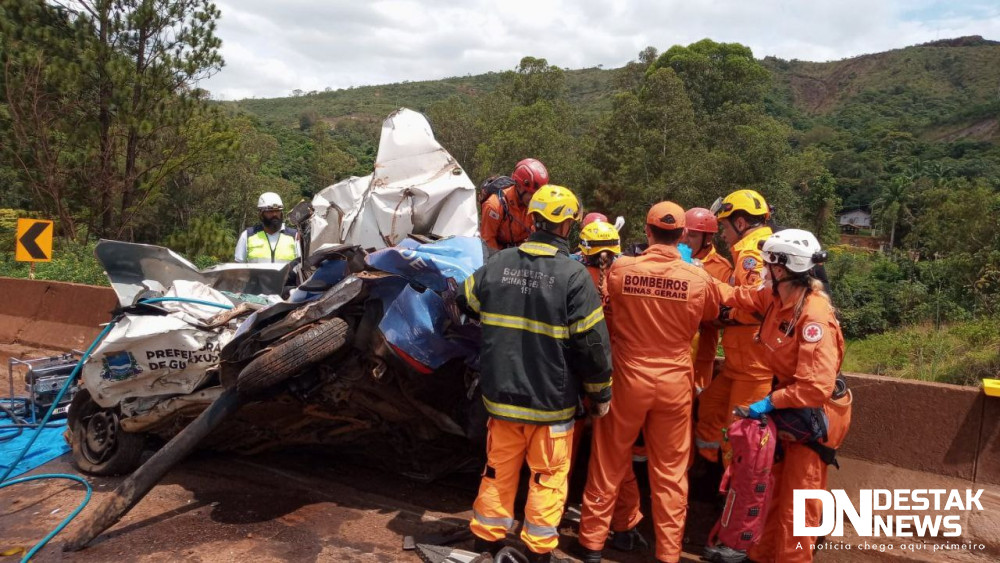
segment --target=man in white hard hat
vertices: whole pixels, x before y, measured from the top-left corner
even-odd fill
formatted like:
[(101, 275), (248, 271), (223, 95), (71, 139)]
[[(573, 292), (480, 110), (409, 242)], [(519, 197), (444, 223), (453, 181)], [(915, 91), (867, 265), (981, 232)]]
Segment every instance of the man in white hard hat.
[(234, 257), (236, 262), (263, 263), (284, 263), (289, 262), (300, 256), (296, 230), (283, 225), (283, 204), (280, 196), (272, 192), (265, 192), (258, 198), (259, 224), (249, 228), (242, 233), (236, 246)]

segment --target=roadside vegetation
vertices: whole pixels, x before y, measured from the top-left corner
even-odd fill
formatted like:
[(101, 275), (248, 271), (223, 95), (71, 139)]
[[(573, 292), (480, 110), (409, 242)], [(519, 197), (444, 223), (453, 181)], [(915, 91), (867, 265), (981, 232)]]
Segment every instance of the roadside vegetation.
[[(703, 207), (736, 188), (753, 188), (769, 199), (779, 225), (810, 229), (835, 250), (829, 267), (834, 295), (851, 348), (848, 362), (874, 372), (966, 382), (995, 368), (993, 357), (963, 343), (964, 327), (985, 326), (1000, 310), (1000, 100), (1000, 44), (977, 37), (959, 38), (828, 63), (759, 59), (744, 45), (705, 40), (664, 50), (648, 47), (620, 69), (566, 69), (527, 55), (514, 70), (439, 80), (311, 92), (294, 91), (286, 98), (219, 102), (196, 84), (223, 67), (215, 25), (219, 10), (208, 0), (126, 3), (89, 0), (61, 6), (34, 0), (0, 0), (0, 160), (0, 275), (27, 276), (28, 266), (12, 262), (14, 218), (33, 215), (57, 221), (56, 260), (36, 266), (37, 277), (89, 283), (106, 283), (91, 258), (95, 240), (110, 238), (169, 246), (201, 266), (228, 259), (238, 232), (257, 221), (253, 203), (261, 191), (276, 191), (290, 205), (347, 176), (368, 174), (376, 156), (380, 123), (389, 112), (404, 106), (426, 113), (440, 140), (477, 182), (529, 155), (545, 161), (555, 182), (576, 189), (588, 208), (626, 217), (625, 239), (636, 242), (647, 206), (663, 198)], [(837, 212), (845, 207), (871, 210), (885, 254), (838, 247)]]
[(981, 378), (995, 377), (1000, 371), (1000, 322), (991, 318), (981, 318), (976, 320), (937, 326), (930, 323), (909, 326), (858, 340), (848, 340), (843, 371), (856, 372), (963, 385), (979, 386)]

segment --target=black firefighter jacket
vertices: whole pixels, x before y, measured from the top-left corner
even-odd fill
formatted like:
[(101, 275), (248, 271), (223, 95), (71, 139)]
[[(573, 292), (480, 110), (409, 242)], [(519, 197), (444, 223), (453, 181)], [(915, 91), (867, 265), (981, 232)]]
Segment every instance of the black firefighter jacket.
[(565, 240), (544, 232), (535, 232), (520, 247), (503, 250), (493, 255), (487, 263), (466, 280), (459, 303), (466, 311), (480, 319), (482, 327), (481, 384), (484, 404), (492, 417), (516, 422), (547, 425), (566, 422), (572, 419), (582, 394), (587, 394), (595, 402), (609, 401), (611, 397), (611, 366), (610, 343), (600, 296), (584, 265), (570, 258)]

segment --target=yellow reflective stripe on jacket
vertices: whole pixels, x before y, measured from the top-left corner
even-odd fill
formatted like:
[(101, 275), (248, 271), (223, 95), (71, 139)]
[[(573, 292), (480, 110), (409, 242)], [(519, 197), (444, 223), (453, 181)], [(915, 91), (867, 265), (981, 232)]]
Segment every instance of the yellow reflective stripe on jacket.
[(537, 256), (555, 256), (558, 251), (557, 247), (547, 244), (535, 242), (525, 242), (519, 246), (519, 249), (527, 254)]
[(600, 306), (585, 318), (570, 325), (569, 329), (572, 334), (577, 334), (585, 332), (592, 328), (604, 319), (603, 306)]
[(569, 328), (565, 326), (560, 326), (552, 325), (526, 318), (487, 312), (482, 312), (481, 319), (482, 324), (494, 326), (526, 331), (547, 336), (558, 339), (567, 339), (569, 336)]
[(571, 417), (575, 414), (576, 406), (556, 411), (546, 411), (511, 405), (496, 403), (491, 401), (485, 397), (482, 397), (487, 410), (491, 414), (500, 417), (504, 417), (535, 422), (559, 422)]
[(467, 303), (471, 309), (479, 314), (481, 306), (479, 301), (474, 292), (474, 276), (469, 275), (464, 282), (464, 291)]
[(588, 393), (598, 393), (606, 388), (611, 387), (612, 383), (610, 379), (606, 382), (596, 383), (583, 383), (584, 390)]

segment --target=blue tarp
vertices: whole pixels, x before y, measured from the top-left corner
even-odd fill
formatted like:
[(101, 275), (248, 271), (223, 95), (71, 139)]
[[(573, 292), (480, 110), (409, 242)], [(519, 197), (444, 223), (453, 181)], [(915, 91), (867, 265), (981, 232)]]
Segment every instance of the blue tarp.
[[(10, 475), (9, 478), (14, 478), (40, 466), (68, 452), (70, 448), (63, 437), (66, 426), (66, 420), (51, 422), (41, 433), (25, 456)], [(0, 411), (0, 459), (0, 474), (4, 473), (28, 442), (36, 430), (32, 428), (23, 428), (19, 435), (9, 440), (4, 439), (16, 435), (18, 430), (9, 426), (13, 421), (5, 414)]]
[(366, 261), (369, 265), (382, 271), (398, 275), (438, 292), (446, 291), (448, 278), (453, 278), (459, 286), (484, 263), (484, 253), (482, 239), (475, 237), (453, 237), (426, 244), (422, 244), (412, 239), (405, 239), (396, 246), (377, 251), (367, 256)]

